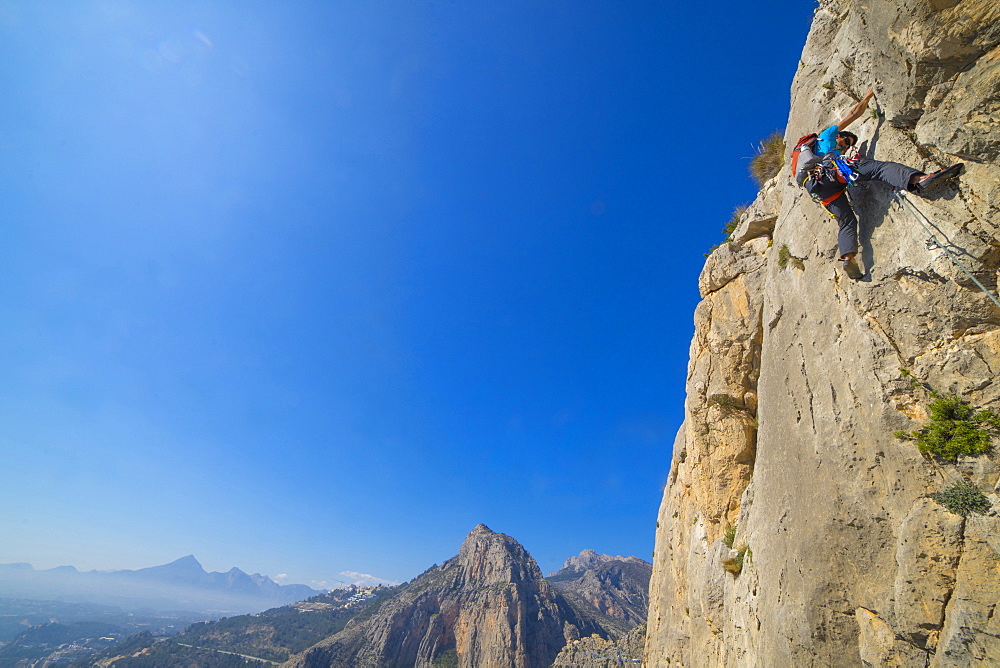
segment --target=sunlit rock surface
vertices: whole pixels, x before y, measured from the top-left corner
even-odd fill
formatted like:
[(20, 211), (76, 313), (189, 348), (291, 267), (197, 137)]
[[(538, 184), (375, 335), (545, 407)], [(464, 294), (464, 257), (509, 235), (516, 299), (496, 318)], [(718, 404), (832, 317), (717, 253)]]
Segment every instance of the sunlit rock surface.
[[(709, 257), (699, 282), (703, 300), (696, 310), (683, 425), (678, 434), (658, 522), (645, 657), (647, 666), (954, 666), (1000, 662), (1000, 529), (997, 467), (992, 457), (963, 458), (955, 464), (928, 460), (892, 433), (918, 428), (925, 422), (927, 398), (900, 374), (903, 367), (940, 392), (955, 392), (977, 407), (1000, 409), (1000, 310), (951, 260), (911, 215), (890, 206), (891, 189), (876, 183), (851, 190), (861, 222), (863, 281), (850, 281), (837, 266), (836, 223), (791, 182), (787, 168), (765, 187), (731, 238)], [(880, 113), (867, 114), (852, 127), (871, 157), (901, 162), (929, 172), (962, 160), (967, 173), (928, 199), (911, 198), (936, 235), (995, 296), (1000, 253), (1000, 4), (993, 0), (821, 1), (792, 88), (786, 153), (800, 136), (835, 122), (874, 84)], [(926, 496), (967, 477), (996, 505), (990, 514), (962, 519)], [(737, 553), (722, 542), (727, 526), (737, 526), (733, 548), (746, 548), (738, 577), (722, 566)]]

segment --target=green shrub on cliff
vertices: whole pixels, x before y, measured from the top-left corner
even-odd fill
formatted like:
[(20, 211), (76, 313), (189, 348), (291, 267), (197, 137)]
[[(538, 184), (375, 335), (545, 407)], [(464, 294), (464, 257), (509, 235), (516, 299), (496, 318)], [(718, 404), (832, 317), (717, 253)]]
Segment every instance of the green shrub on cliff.
[(787, 245), (783, 244), (779, 250), (778, 259), (778, 268), (785, 269), (790, 262), (792, 266), (800, 270), (804, 270), (804, 263), (802, 259), (792, 255)]
[(964, 517), (971, 513), (984, 514), (989, 511), (992, 505), (988, 498), (974, 485), (970, 482), (962, 480), (937, 493), (931, 494), (930, 497), (953, 513), (960, 515)]
[(901, 431), (896, 432), (896, 437), (902, 440), (915, 441), (920, 452), (925, 455), (932, 455), (954, 461), (960, 456), (985, 454), (992, 449), (991, 432), (1000, 431), (1000, 418), (988, 410), (976, 410), (966, 401), (955, 395), (943, 395), (933, 392), (934, 400), (928, 405), (930, 423), (913, 432)]
[(457, 667), (459, 662), (456, 648), (449, 648), (439, 653), (434, 659), (432, 664), (434, 668), (450, 668)]
[[(901, 430), (894, 433), (899, 440), (915, 441), (920, 452), (926, 456), (935, 456), (954, 461), (960, 456), (986, 454), (992, 450), (992, 434), (1000, 431), (1000, 416), (987, 409), (978, 410), (973, 408), (969, 402), (953, 394), (944, 394), (928, 389), (932, 400), (928, 407), (930, 422), (922, 428), (912, 431)], [(925, 387), (907, 369), (900, 369), (904, 378), (909, 380), (915, 390)]]
[(731, 410), (742, 409), (742, 402), (735, 397), (725, 394), (714, 394), (709, 397), (708, 403), (717, 405), (722, 408)]
[(728, 239), (738, 226), (742, 215), (746, 212), (749, 207), (748, 203), (734, 207), (731, 217), (722, 230), (728, 241)]

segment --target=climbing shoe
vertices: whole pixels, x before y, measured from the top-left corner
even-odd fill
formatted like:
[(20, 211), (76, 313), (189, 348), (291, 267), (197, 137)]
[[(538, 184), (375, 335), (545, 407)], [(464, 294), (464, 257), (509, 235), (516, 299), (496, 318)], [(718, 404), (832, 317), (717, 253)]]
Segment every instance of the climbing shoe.
[(853, 257), (851, 257), (843, 260), (843, 269), (849, 278), (856, 280), (863, 278), (864, 274), (859, 265)]
[(915, 193), (922, 195), (933, 185), (937, 185), (950, 178), (958, 175), (964, 170), (964, 163), (957, 163), (947, 168), (931, 173), (920, 178), (915, 185)]

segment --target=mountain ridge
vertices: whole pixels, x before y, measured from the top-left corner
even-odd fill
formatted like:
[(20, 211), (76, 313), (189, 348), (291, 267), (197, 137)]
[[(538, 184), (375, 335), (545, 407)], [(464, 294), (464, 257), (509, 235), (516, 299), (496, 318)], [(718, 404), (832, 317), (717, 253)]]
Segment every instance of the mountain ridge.
[(265, 608), (311, 597), (321, 592), (305, 585), (293, 584), (282, 585), (259, 573), (249, 575), (235, 566), (225, 573), (207, 572), (192, 554), (168, 563), (136, 570), (80, 571), (73, 566), (61, 566), (51, 569), (37, 570), (28, 563), (0, 564), (0, 595), (12, 598), (47, 600), (69, 600), (116, 605), (126, 609), (186, 610), (200, 612), (255, 612)]
[(554, 571), (549, 573), (546, 577), (550, 577), (557, 576), (561, 573), (570, 572), (581, 572), (598, 567), (606, 563), (619, 561), (633, 563), (650, 563), (635, 556), (615, 556), (597, 553), (595, 550), (587, 548), (581, 551), (579, 555), (572, 556), (566, 559), (560, 571)]

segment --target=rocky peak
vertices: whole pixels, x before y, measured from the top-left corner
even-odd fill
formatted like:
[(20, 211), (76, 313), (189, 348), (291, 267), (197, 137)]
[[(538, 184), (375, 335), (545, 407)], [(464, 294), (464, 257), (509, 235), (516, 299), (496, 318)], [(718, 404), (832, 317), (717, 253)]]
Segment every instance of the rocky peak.
[(452, 566), (461, 568), (468, 583), (478, 586), (485, 586), (494, 584), (528, 582), (541, 580), (542, 574), (535, 561), (515, 539), (504, 534), (496, 533), (483, 524), (478, 524), (467, 536), (463, 542)]
[(179, 572), (201, 573), (205, 572), (203, 567), (194, 555), (186, 555), (160, 567), (164, 570), (168, 569)]
[(567, 570), (579, 572), (592, 568), (605, 562), (608, 555), (600, 555), (592, 549), (585, 549), (577, 556), (569, 557), (564, 563), (562, 570)]

